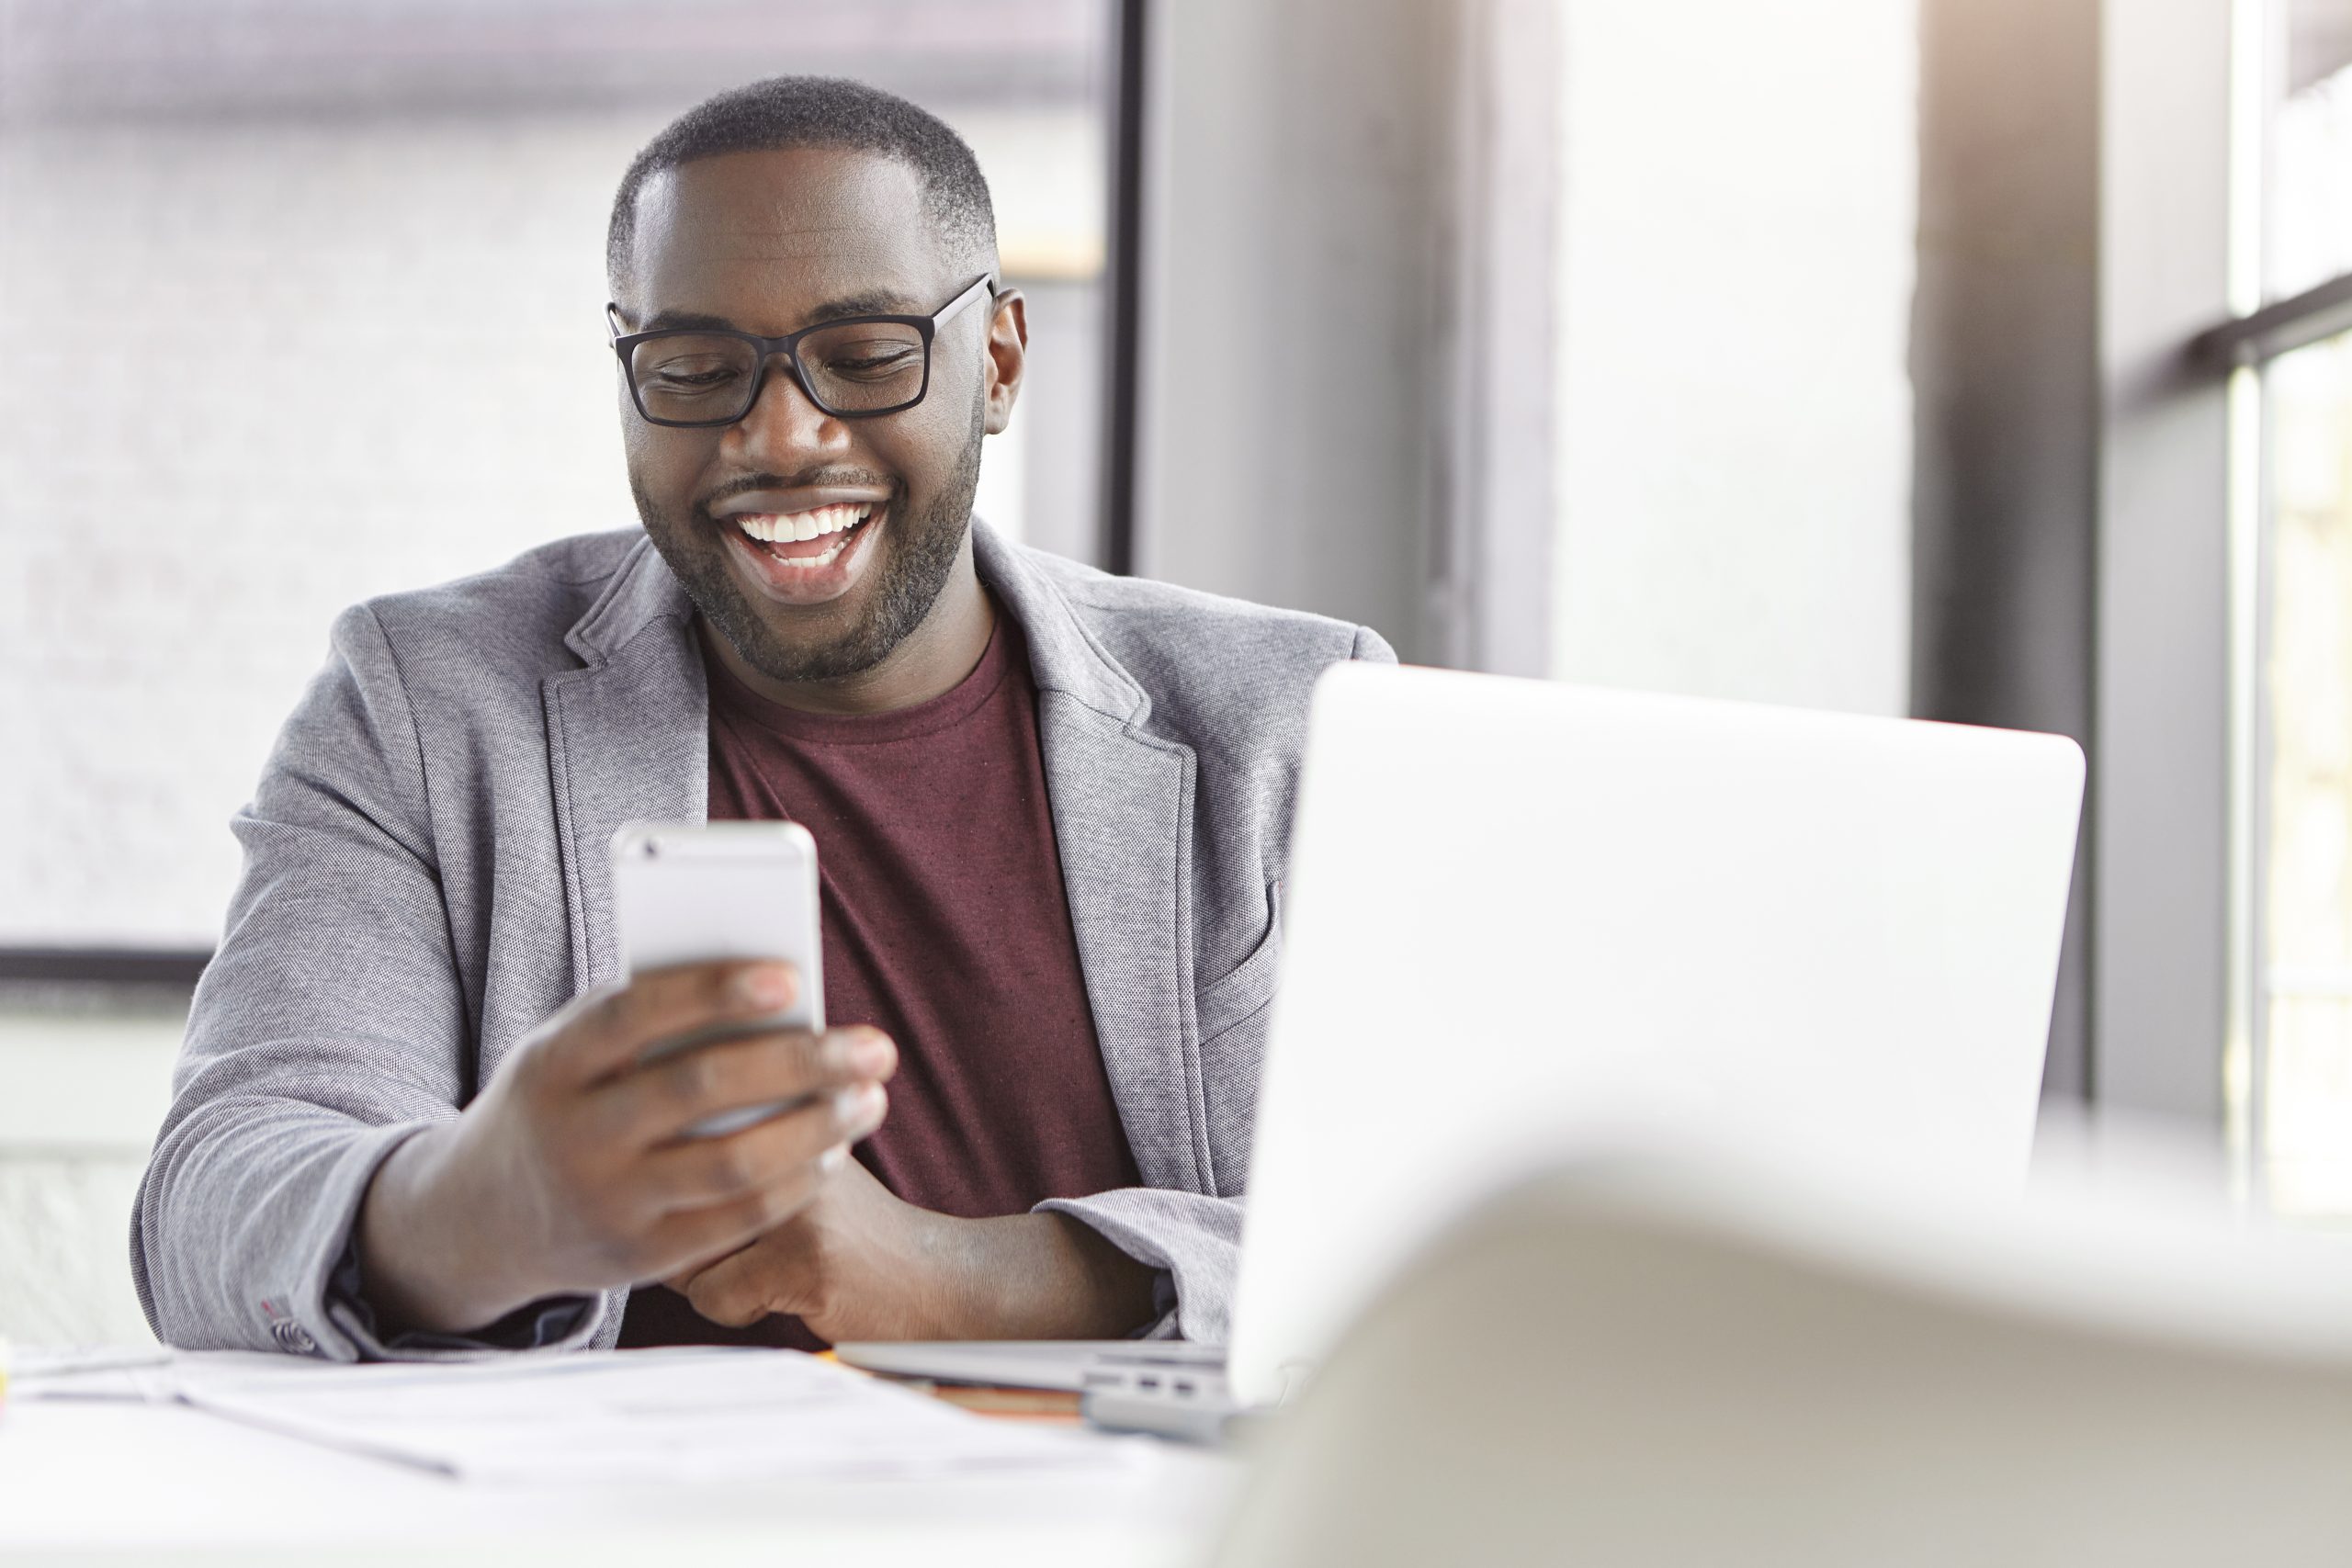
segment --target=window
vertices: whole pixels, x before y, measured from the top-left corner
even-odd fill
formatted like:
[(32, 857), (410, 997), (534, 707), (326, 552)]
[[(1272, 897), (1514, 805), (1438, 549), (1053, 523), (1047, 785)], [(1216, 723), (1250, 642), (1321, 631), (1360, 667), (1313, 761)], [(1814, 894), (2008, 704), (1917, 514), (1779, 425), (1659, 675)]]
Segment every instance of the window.
[[(2260, 1042), (2256, 1095), (2264, 1187), (2279, 1212), (2310, 1216), (2352, 1216), (2352, 333), (2287, 348), (2262, 367), (2263, 463), (2255, 844), (2259, 894), (2253, 914), (2260, 983), (2253, 1019)], [(2320, 303), (2352, 269), (2352, 5), (2341, 0), (2272, 0), (2263, 152), (2267, 167), (2259, 272), (2268, 307)], [(2329, 324), (2323, 303), (2295, 337)]]
[[(0, 382), (0, 716), (18, 758), (0, 777), (0, 817), (22, 829), (0, 852), (0, 949), (209, 949), (238, 864), (226, 820), (249, 793), (276, 728), (321, 660), (333, 614), (356, 600), (487, 568), (557, 536), (634, 524), (616, 436), (615, 371), (605, 342), (602, 242), (610, 194), (634, 149), (677, 111), (713, 90), (779, 71), (855, 75), (925, 102), (967, 135), (993, 185), (1007, 280), (1029, 295), (1034, 368), (1012, 427), (985, 448), (979, 512), (1010, 531), (1082, 558), (1095, 553), (1111, 0), (693, 0), (619, 7), (598, 0), (414, 0), (398, 6), (275, 0), (223, 7), (156, 0), (0, 0), (0, 320), (12, 369)], [(223, 374), (268, 378), (298, 393), (269, 401), (218, 395)], [(473, 367), (457, 397), (435, 369), (457, 355)]]
[[(2191, 114), (2217, 140), (2227, 121), (2226, 201), (2195, 197), (2180, 208), (2211, 222), (2227, 207), (2227, 265), (2188, 292), (2225, 276), (2229, 319), (2190, 344), (2190, 373), (2159, 431), (2176, 450), (2226, 424), (2226, 527), (2197, 523), (2198, 496), (2169, 523), (2143, 503), (2124, 524), (2160, 523), (2151, 538), (2198, 552), (2197, 529), (2227, 536), (2225, 602), (2222, 623), (2182, 621), (2191, 662), (2169, 678), (2172, 700), (2199, 703), (2192, 663), (2226, 647), (2229, 905), (2227, 1037), (2223, 1077), (2230, 1123), (2250, 1191), (2281, 1213), (2311, 1220), (2352, 1217), (2352, 0), (2184, 0), (2172, 7), (2176, 46), (2226, 16), (2230, 45), (2228, 114)], [(2164, 768), (2141, 767), (2140, 806), (2160, 786), (2197, 800), (2201, 750), (2193, 716)], [(2144, 857), (2165, 852), (2144, 825), (2131, 846)], [(2155, 639), (2142, 637), (2136, 651), (2151, 668), (2164, 660)], [(2192, 819), (2174, 814), (2175, 838), (2193, 835)], [(2107, 538), (2132, 547), (2110, 514)], [(2194, 969), (2194, 946), (2173, 948)], [(2177, 221), (2165, 231), (2195, 242)], [(2143, 446), (2132, 460), (2154, 468)]]
[(2261, 908), (2264, 1154), (2272, 1201), (2286, 1212), (2352, 1213), (2352, 339), (2338, 337), (2275, 360), (2264, 377), (2268, 449), (2267, 632), (2263, 690), (2265, 707)]

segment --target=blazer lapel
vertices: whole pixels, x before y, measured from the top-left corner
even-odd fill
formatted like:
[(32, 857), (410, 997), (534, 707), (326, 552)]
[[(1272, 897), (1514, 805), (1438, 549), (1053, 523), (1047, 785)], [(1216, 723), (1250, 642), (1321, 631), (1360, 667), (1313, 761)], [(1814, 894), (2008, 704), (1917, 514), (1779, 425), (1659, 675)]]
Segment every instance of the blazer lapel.
[(707, 695), (703, 669), (692, 635), (690, 602), (647, 540), (639, 543), (604, 596), (566, 638), (588, 662), (586, 668), (550, 677), (542, 683), (575, 994), (620, 976), (607, 847), (614, 831), (629, 819), (703, 820), (707, 804)]
[(982, 579), (1024, 629), (1038, 693), (1040, 740), (1055, 831), (1083, 976), (1113, 1094), (1141, 1176), (1149, 1186), (1214, 1193), (1193, 1010), (1191, 832), (1195, 760), (1190, 749), (1146, 732), (1147, 694), (1090, 637), (1056, 585), (980, 523), (974, 523), (976, 558)]

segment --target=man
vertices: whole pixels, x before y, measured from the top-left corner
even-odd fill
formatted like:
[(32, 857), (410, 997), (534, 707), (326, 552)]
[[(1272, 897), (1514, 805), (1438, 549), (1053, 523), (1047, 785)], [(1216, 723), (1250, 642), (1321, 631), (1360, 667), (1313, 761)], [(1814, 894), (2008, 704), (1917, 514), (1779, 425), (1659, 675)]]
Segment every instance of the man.
[[(982, 436), (1008, 421), (1024, 370), (1024, 303), (999, 284), (989, 193), (969, 151), (942, 122), (898, 98), (847, 82), (786, 77), (722, 95), (683, 116), (638, 155), (616, 198), (608, 254), (628, 465), (643, 529), (560, 540), (486, 576), (350, 610), (236, 828), (247, 859), (220, 949), (198, 988), (170, 1111), (138, 1200), (132, 1262), (151, 1322), (166, 1342), (365, 1358), (549, 1345), (1225, 1333), (1304, 710), (1313, 676), (1338, 659), (1391, 657), (1370, 630), (1105, 575), (1006, 543), (969, 518)], [(784, 964), (689, 965), (618, 984), (606, 842), (625, 819), (797, 819), (819, 842), (829, 1033), (769, 1032), (649, 1061), (662, 1042), (775, 1011), (798, 982)], [(800, 1109), (721, 1137), (684, 1135), (717, 1111), (808, 1097)]]

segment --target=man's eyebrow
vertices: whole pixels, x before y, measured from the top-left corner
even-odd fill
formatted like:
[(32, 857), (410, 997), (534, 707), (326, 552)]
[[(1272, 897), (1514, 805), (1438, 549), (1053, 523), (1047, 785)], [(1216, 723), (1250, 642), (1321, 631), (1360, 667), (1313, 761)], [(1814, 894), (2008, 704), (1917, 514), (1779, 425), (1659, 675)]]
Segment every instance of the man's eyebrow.
[(731, 322), (718, 316), (684, 310), (664, 310), (655, 314), (636, 329), (639, 332), (655, 332), (677, 330), (701, 330), (731, 331), (737, 330)]
[(929, 314), (928, 310), (904, 295), (887, 290), (875, 290), (865, 294), (837, 299), (816, 307), (807, 319), (811, 323), (851, 316), (900, 314)]
[[(907, 297), (886, 289), (827, 300), (808, 312), (802, 324), (807, 325), (854, 316), (899, 314), (910, 315), (930, 313)], [(724, 317), (692, 311), (667, 310), (656, 313), (636, 331), (650, 332), (682, 330), (723, 331), (748, 331)]]

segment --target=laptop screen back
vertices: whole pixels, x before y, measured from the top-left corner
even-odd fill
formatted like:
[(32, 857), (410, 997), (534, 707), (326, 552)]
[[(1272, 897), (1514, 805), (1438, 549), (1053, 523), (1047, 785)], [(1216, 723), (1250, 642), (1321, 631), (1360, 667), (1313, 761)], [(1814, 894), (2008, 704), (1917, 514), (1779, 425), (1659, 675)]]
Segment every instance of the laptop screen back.
[(1559, 1157), (1626, 1142), (1736, 1144), (1751, 1152), (1972, 1184), (2022, 1181), (2030, 1147), (2083, 784), (2082, 754), (2064, 738), (1611, 692), (1442, 671), (1344, 664), (1326, 674), (1316, 695), (1286, 897), (1283, 975), (1262, 1073), (1230, 1370), (1243, 1401), (1270, 1401), (1322, 1355), (1385, 1276), (1463, 1207)]

